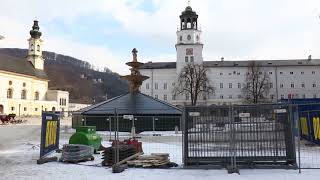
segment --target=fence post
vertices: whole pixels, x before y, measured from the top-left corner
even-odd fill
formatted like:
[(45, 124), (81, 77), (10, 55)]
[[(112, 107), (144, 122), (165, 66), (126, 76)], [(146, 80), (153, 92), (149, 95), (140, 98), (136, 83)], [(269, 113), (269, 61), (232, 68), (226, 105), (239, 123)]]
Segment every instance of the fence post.
[(300, 117), (299, 110), (299, 106), (297, 106), (298, 118), (297, 120), (298, 126), (297, 134), (298, 138), (298, 163), (299, 173), (301, 173), (301, 151), (300, 147), (301, 147), (300, 143), (301, 139), (301, 126)]

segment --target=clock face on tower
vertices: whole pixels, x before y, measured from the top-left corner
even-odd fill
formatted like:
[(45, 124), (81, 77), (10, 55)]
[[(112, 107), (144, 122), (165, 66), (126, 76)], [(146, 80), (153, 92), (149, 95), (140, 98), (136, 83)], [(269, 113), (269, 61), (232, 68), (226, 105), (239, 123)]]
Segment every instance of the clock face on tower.
[(189, 40), (191, 40), (191, 35), (188, 35), (187, 38)]
[(186, 55), (193, 55), (193, 48), (187, 48), (186, 51)]

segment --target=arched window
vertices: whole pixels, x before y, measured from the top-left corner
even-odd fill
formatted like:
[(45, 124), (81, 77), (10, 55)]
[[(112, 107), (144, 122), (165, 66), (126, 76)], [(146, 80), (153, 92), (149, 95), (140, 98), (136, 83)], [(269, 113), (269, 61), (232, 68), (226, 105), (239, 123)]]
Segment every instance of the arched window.
[(39, 92), (35, 92), (35, 97), (34, 98), (35, 100), (39, 100)]
[(191, 27), (191, 19), (189, 17), (187, 20), (187, 29), (190, 29)]
[(7, 91), (7, 98), (10, 98), (10, 100), (13, 96), (13, 91), (10, 87)]
[(21, 95), (21, 99), (26, 99), (26, 90), (22, 90)]
[(37, 45), (37, 51), (40, 52), (40, 45)]

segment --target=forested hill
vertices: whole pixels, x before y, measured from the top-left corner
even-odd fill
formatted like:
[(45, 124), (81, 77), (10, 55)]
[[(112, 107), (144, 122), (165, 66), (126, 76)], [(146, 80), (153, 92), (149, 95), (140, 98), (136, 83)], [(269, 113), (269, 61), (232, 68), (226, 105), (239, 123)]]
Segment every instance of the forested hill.
[[(44, 51), (43, 56), (45, 60), (45, 70), (50, 80), (49, 85), (49, 89), (53, 89), (64, 90), (69, 91), (70, 95), (70, 102), (83, 103), (96, 103), (105, 100), (107, 95), (107, 98), (111, 98), (122, 94), (127, 92), (128, 88), (127, 81), (121, 80), (118, 74), (113, 72), (107, 68), (104, 68), (103, 72), (95, 70), (93, 66), (89, 63), (72, 57), (58, 54), (51, 52)], [(25, 58), (27, 54), (27, 49), (4, 48), (0, 48), (0, 53), (9, 54), (7, 55), (23, 58)]]

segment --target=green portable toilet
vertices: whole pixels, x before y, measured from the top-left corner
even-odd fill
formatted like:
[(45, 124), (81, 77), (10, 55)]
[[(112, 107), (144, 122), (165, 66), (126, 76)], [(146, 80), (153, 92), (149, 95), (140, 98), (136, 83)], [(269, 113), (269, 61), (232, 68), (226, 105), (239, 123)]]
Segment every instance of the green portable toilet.
[(102, 138), (98, 135), (96, 133), (96, 127), (94, 126), (78, 126), (76, 129), (76, 133), (75, 133), (71, 136), (69, 140), (69, 144), (79, 144), (92, 146), (95, 150), (99, 150), (101, 143)]

